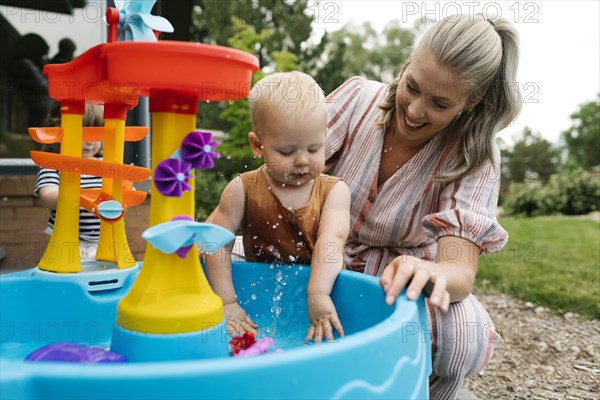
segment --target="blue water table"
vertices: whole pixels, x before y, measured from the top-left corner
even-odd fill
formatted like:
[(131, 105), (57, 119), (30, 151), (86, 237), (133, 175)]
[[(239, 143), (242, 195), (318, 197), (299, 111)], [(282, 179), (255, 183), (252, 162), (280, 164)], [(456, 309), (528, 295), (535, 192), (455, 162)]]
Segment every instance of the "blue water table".
[[(47, 250), (35, 269), (0, 276), (0, 399), (136, 399), (329, 398), (336, 399), (427, 398), (431, 359), (426, 307), (423, 298), (413, 303), (401, 295), (393, 307), (387, 306), (376, 278), (343, 270), (336, 281), (331, 295), (347, 337), (312, 346), (303, 342), (308, 326), (306, 295), (309, 267), (237, 262), (232, 269), (239, 302), (259, 326), (258, 341), (275, 345), (252, 357), (231, 357), (230, 337), (225, 329), (222, 301), (209, 287), (198, 253), (211, 252), (234, 239), (231, 233), (219, 227), (194, 221), (194, 170), (212, 167), (216, 144), (208, 133), (195, 130), (198, 102), (232, 100), (247, 97), (253, 72), (259, 68), (256, 57), (233, 49), (192, 43), (157, 41), (156, 31), (172, 30), (167, 20), (149, 14), (154, 1), (114, 1), (119, 9), (108, 9), (109, 42), (92, 48), (67, 64), (45, 66), (51, 95), (61, 103), (61, 128), (32, 128), (29, 133), (37, 142), (62, 144), (60, 154), (32, 152), (32, 159), (41, 166), (61, 170), (56, 222)], [(142, 139), (148, 128), (125, 127), (125, 112), (137, 104), (139, 96), (149, 96), (152, 116), (152, 169), (123, 165), (123, 141)], [(146, 197), (132, 189), (131, 181), (141, 181), (153, 176), (149, 228), (142, 236), (148, 241), (143, 262), (135, 262), (127, 244), (123, 216), (129, 207), (139, 204)], [(102, 220), (97, 261), (81, 261), (77, 250), (79, 206), (97, 215)], [(105, 112), (105, 127), (82, 128), (85, 103), (103, 104)], [(106, 157), (102, 160), (81, 159), (81, 141), (104, 140)], [(103, 177), (102, 189), (81, 191), (78, 184), (82, 173)]]

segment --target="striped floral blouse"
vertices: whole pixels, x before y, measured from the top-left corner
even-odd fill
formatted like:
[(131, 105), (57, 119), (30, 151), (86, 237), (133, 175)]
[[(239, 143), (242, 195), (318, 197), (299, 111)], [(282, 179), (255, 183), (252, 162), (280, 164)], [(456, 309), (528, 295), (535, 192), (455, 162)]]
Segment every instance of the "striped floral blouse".
[[(333, 167), (333, 175), (340, 177), (349, 185), (352, 194), (351, 217), (351, 231), (345, 247), (346, 263), (350, 269), (378, 276), (392, 259), (400, 255), (410, 255), (429, 260), (435, 260), (438, 237), (455, 236), (463, 238), (479, 246), (482, 254), (497, 252), (505, 245), (509, 235), (497, 222), (495, 215), (499, 191), (500, 164), (490, 162), (463, 179), (448, 183), (432, 181), (432, 177), (437, 173), (449, 169), (452, 152), (456, 149), (455, 145), (442, 146), (441, 135), (435, 137), (378, 188), (377, 182), (384, 135), (384, 131), (373, 126), (380, 112), (378, 106), (383, 100), (388, 85), (354, 76), (327, 97), (329, 116), (328, 132), (326, 140), (326, 160), (327, 168)], [(499, 151), (496, 147), (496, 160), (500, 159)]]

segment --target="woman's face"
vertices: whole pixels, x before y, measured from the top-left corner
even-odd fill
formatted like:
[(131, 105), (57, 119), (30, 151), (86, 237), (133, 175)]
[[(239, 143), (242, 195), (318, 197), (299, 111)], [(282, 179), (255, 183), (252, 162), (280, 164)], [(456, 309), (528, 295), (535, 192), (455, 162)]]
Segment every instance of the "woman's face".
[(396, 96), (396, 134), (400, 136), (407, 145), (419, 146), (427, 142), (449, 124), (458, 114), (466, 108), (468, 96), (467, 86), (448, 68), (439, 64), (430, 54), (416, 54), (412, 61), (405, 71), (399, 83)]

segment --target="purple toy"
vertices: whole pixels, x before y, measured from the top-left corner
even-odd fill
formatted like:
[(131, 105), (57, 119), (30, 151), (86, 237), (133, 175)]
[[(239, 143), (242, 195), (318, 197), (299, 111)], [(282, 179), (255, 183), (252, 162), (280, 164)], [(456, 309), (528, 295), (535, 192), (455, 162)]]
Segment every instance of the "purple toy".
[(213, 168), (214, 166), (213, 158), (218, 158), (221, 156), (214, 151), (218, 143), (211, 140), (211, 133), (198, 131), (193, 131), (187, 135), (183, 140), (180, 149), (180, 155), (183, 161), (190, 163), (194, 169)]
[(165, 196), (174, 197), (180, 197), (184, 191), (191, 191), (191, 187), (188, 183), (190, 178), (190, 164), (174, 158), (169, 158), (160, 162), (157, 166), (154, 173), (154, 185), (159, 192)]
[(127, 358), (123, 355), (108, 351), (99, 346), (87, 346), (75, 343), (64, 342), (45, 346), (29, 354), (26, 358), (27, 361), (37, 362), (44, 361), (68, 362), (91, 363), (112, 363), (127, 362)]

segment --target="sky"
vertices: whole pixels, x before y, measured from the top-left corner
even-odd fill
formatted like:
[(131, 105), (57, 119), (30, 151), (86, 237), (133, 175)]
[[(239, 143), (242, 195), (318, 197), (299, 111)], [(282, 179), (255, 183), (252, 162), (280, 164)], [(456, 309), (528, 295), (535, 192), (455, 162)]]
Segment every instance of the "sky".
[[(539, 133), (550, 142), (557, 143), (560, 138), (560, 133), (571, 126), (570, 116), (581, 104), (595, 99), (600, 90), (600, 0), (575, 1), (425, 1), (370, 0), (309, 1), (309, 12), (313, 17), (313, 35), (318, 38), (325, 31), (337, 31), (347, 23), (361, 23), (369, 21), (376, 30), (381, 31), (385, 25), (393, 20), (397, 20), (410, 29), (418, 19), (427, 18), (438, 20), (458, 13), (469, 14), (482, 13), (492, 19), (498, 15), (508, 18), (517, 26), (521, 40), (521, 55), (518, 83), (524, 98), (522, 113), (513, 124), (500, 133), (500, 137), (508, 143), (512, 142), (526, 126)], [(50, 46), (50, 57), (56, 53), (59, 39), (69, 37), (76, 40), (79, 53), (92, 46), (103, 42), (107, 32), (102, 19), (104, 13), (101, 0), (89, 0), (86, 9), (76, 9), (73, 16), (1, 6), (0, 11), (21, 34), (32, 32), (38, 33), (45, 38)]]

